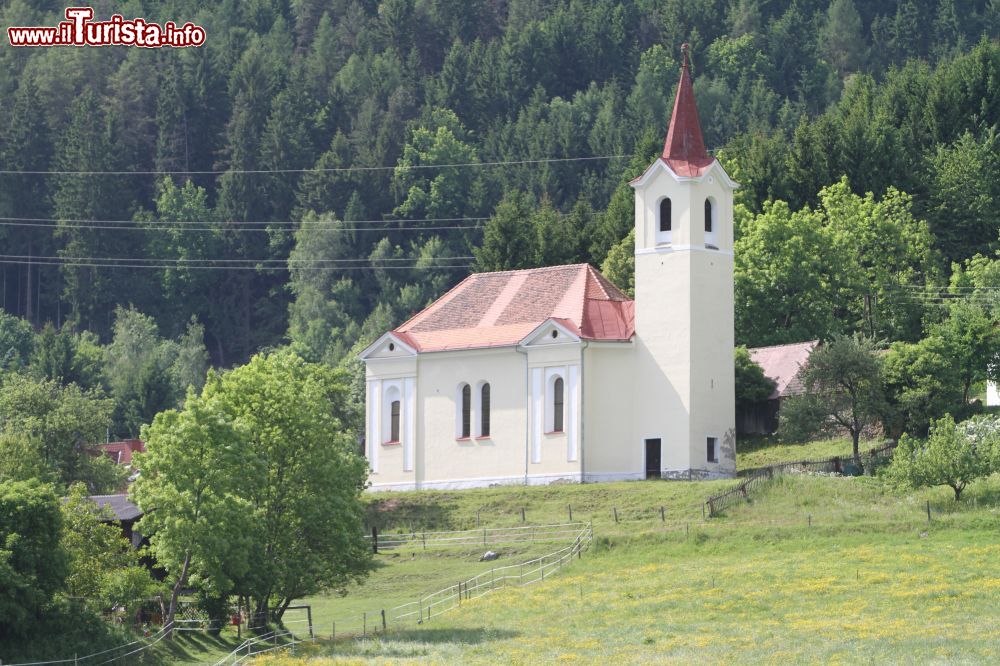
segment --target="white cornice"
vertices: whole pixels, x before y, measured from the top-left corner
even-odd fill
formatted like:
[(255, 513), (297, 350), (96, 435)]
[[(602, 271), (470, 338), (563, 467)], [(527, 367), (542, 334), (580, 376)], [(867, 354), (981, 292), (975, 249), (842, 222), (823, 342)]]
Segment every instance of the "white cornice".
[(713, 161), (701, 176), (693, 177), (680, 176), (670, 168), (669, 164), (663, 158), (658, 158), (637, 178), (629, 183), (635, 189), (644, 188), (658, 167), (666, 172), (676, 181), (682, 183), (699, 183), (706, 179), (709, 175), (717, 172), (723, 183), (733, 190), (737, 189), (741, 186), (732, 179), (717, 160)]

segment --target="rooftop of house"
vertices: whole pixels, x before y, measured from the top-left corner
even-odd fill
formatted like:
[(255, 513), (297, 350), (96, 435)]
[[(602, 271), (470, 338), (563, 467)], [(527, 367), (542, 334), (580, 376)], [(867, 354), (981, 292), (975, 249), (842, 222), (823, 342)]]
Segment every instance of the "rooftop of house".
[(119, 441), (99, 444), (98, 448), (107, 455), (117, 464), (122, 465), (131, 466), (134, 453), (139, 452), (140, 453), (145, 451), (145, 446), (143, 440), (133, 439)]
[(394, 334), (418, 351), (440, 351), (471, 348), (483, 348), (515, 345), (545, 321), (554, 320), (574, 334), (586, 340), (626, 341), (634, 334), (634, 303), (588, 263), (531, 269), (472, 274), (431, 305), (394, 330)]
[(122, 521), (130, 521), (135, 520), (141, 517), (143, 513), (137, 506), (129, 501), (126, 493), (121, 494), (103, 495), (93, 495), (88, 498), (101, 508), (107, 508), (113, 516), (115, 520)]
[(761, 367), (765, 376), (774, 381), (776, 385), (774, 390), (768, 398), (770, 400), (801, 394), (804, 390), (800, 380), (799, 373), (806, 364), (811, 353), (819, 343), (818, 339), (804, 342), (756, 348), (748, 349), (751, 359)]

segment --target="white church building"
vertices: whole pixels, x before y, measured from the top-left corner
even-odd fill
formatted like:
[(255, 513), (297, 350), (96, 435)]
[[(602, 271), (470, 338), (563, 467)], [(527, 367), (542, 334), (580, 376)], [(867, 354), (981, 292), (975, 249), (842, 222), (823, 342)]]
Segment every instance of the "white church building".
[(705, 150), (685, 55), (663, 154), (631, 183), (635, 193), (635, 300), (631, 300), (588, 264), (473, 274), (397, 329), (387, 332), (360, 354), (366, 365), (366, 451), (372, 490), (481, 487), (496, 484), (538, 484), (654, 478), (701, 479), (735, 475), (733, 232), (733, 191), (738, 186)]

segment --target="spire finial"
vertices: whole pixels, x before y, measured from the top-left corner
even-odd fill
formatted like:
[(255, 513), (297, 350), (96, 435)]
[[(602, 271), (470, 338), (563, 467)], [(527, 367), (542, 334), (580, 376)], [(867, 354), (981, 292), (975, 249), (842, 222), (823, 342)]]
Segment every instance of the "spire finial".
[(689, 51), (690, 47), (688, 43), (684, 43), (681, 45), (682, 61), (682, 68), (689, 68)]

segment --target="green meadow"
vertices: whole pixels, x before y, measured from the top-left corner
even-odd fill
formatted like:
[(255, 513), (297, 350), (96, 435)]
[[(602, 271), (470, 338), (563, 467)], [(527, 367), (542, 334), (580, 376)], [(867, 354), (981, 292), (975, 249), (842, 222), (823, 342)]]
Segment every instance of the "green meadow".
[[(324, 595), (308, 599), (319, 640), (288, 653), (257, 658), (263, 665), (428, 661), (432, 663), (627, 663), (664, 662), (837, 663), (882, 662), (982, 663), (1000, 660), (1000, 477), (973, 484), (957, 505), (946, 488), (910, 492), (894, 490), (878, 478), (795, 475), (779, 478), (748, 503), (710, 520), (702, 519), (701, 500), (734, 482), (639, 482), (374, 495), (368, 499), (368, 520), (383, 534), (553, 523), (572, 519), (592, 522), (596, 539), (588, 553), (542, 583), (490, 593), (420, 625), (391, 626), (382, 633), (378, 609), (408, 601), (495, 567), (527, 560), (560, 547), (553, 542), (491, 547), (502, 555), (496, 563), (478, 563), (483, 547), (410, 546), (382, 551), (370, 580), (342, 595)], [(790, 460), (838, 455), (848, 443), (827, 442), (801, 447), (764, 445), (741, 456), (740, 467)], [(305, 615), (289, 612), (289, 628), (300, 631), (294, 622)]]

